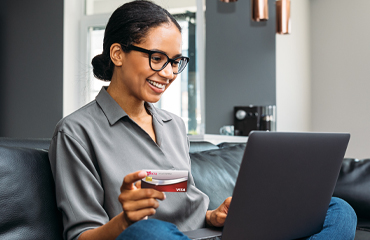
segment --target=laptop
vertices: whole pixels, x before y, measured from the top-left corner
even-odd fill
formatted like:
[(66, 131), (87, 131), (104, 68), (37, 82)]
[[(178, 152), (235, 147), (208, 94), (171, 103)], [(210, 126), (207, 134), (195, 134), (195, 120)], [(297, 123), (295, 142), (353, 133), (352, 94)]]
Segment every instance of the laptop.
[(313, 235), (321, 230), (334, 189), (349, 140), (350, 136), (348, 133), (307, 133), (262, 132), (256, 131), (250, 133), (236, 182), (229, 211), (223, 229), (211, 229), (205, 228), (183, 233), (191, 239), (213, 239), (232, 240), (245, 239), (260, 240), (299, 239)]

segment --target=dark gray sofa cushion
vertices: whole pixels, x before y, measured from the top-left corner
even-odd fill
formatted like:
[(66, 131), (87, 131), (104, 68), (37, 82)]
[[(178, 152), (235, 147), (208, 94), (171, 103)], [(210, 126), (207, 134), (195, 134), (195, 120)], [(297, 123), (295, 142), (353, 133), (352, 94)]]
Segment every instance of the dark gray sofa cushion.
[(238, 174), (244, 151), (246, 144), (236, 144), (238, 145), (219, 149), (193, 153), (190, 153), (192, 174), (194, 178), (195, 184), (198, 188), (209, 196), (210, 200), (209, 209), (215, 209), (228, 197), (232, 196), (233, 191), (235, 184), (236, 178)]
[(370, 231), (370, 212), (370, 159), (356, 160), (358, 159), (344, 159), (342, 165), (341, 169), (333, 195), (343, 199), (349, 203), (354, 209), (358, 217), (358, 226), (363, 229)]
[(238, 142), (240, 143), (232, 142), (223, 142), (218, 144), (217, 143), (218, 148), (226, 148), (239, 145), (241, 144), (245, 144), (247, 143)]
[(218, 146), (213, 144), (209, 142), (203, 141), (197, 141), (195, 142), (190, 142), (190, 147), (189, 151), (190, 153), (204, 151), (208, 150), (219, 149), (219, 147)]
[(47, 151), (43, 150), (0, 146), (0, 239), (57, 239), (62, 239), (62, 224), (59, 212), (56, 206), (54, 183), (49, 163)]
[(48, 150), (51, 142), (51, 139), (49, 138), (14, 138), (0, 137), (0, 146), (18, 147), (29, 148), (34, 148)]

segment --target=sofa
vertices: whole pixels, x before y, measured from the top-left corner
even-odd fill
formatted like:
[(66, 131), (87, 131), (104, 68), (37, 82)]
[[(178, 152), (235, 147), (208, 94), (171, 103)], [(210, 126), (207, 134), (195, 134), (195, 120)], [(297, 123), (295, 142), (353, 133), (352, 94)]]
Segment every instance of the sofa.
[[(62, 231), (63, 227), (60, 213), (56, 207), (54, 182), (50, 168), (47, 151), (51, 139), (20, 139), (0, 137), (0, 239), (51, 239), (55, 240), (62, 239)], [(206, 193), (211, 199), (209, 209), (214, 209), (220, 205), (226, 197), (231, 196), (246, 143), (222, 143), (217, 145), (207, 142), (190, 142), (190, 155), (192, 162), (192, 171), (196, 186)], [(358, 218), (358, 224), (356, 232), (356, 240), (370, 239), (370, 159), (349, 159), (344, 159), (335, 190), (333, 195), (345, 199), (356, 211)]]

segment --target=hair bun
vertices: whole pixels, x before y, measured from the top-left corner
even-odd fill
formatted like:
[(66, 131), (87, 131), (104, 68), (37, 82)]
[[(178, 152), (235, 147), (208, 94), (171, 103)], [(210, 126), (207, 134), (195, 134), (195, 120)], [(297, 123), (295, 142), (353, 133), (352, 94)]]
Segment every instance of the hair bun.
[(93, 67), (93, 73), (95, 77), (101, 80), (106, 81), (110, 81), (112, 77), (113, 73), (113, 69), (110, 67), (113, 65), (109, 62), (111, 61), (109, 57), (104, 56), (103, 54), (98, 54), (100, 55), (97, 55), (93, 58), (91, 63)]

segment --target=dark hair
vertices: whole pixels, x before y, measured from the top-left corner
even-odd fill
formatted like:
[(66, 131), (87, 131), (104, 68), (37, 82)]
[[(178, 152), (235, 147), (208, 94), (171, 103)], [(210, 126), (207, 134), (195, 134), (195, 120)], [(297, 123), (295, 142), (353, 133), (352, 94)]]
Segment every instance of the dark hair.
[(163, 8), (147, 0), (138, 0), (127, 3), (116, 9), (111, 16), (106, 27), (104, 36), (103, 47), (103, 53), (96, 56), (92, 59), (93, 71), (95, 77), (101, 80), (110, 81), (113, 75), (114, 65), (110, 58), (110, 48), (112, 44), (117, 43), (121, 45), (123, 51), (128, 52), (128, 46), (134, 43), (139, 44), (146, 36), (149, 30), (159, 26), (164, 23), (174, 23), (181, 33), (181, 27), (170, 13)]

